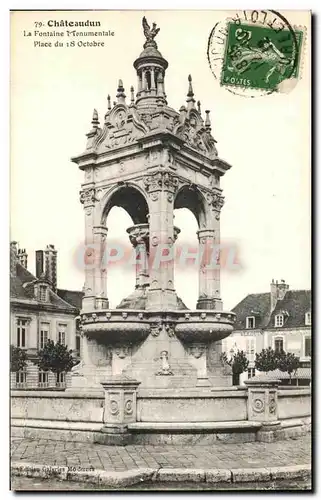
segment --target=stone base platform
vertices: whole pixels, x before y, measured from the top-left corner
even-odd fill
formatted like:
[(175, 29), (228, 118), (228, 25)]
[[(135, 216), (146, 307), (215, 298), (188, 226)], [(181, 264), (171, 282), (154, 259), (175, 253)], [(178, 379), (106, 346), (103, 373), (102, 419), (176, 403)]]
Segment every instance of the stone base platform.
[(97, 423), (54, 421), (35, 419), (12, 419), (11, 426), (12, 437), (32, 439), (47, 439), (59, 441), (94, 443), (116, 446), (123, 446), (131, 444), (142, 445), (146, 444), (151, 445), (166, 444), (173, 445), (210, 445), (216, 443), (248, 443), (258, 441), (269, 442), (278, 441), (284, 439), (303, 436), (309, 432), (311, 424), (309, 419), (293, 419), (281, 422), (276, 426), (266, 426), (259, 422), (240, 421), (224, 422), (167, 422), (162, 423), (148, 422), (136, 422), (120, 428), (115, 425), (112, 429)]

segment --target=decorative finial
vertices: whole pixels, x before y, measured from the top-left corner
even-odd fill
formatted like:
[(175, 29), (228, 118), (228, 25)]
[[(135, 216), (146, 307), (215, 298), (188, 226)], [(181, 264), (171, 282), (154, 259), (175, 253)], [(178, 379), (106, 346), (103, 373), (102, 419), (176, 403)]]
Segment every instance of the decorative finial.
[(121, 79), (119, 79), (117, 91), (117, 93), (116, 97), (118, 98), (118, 102), (125, 102), (126, 94), (125, 96), (124, 90), (123, 83)]
[(192, 78), (190, 74), (188, 77), (189, 86), (188, 84), (187, 102), (188, 104), (188, 109), (190, 109), (194, 107), (195, 100), (194, 98), (194, 94), (192, 84)]
[(209, 116), (210, 110), (205, 110), (206, 115), (205, 124), (205, 128), (209, 131), (211, 131), (211, 122)]
[(109, 94), (108, 93), (107, 100), (108, 106), (108, 110), (111, 110), (111, 98)]
[(187, 111), (186, 107), (183, 105), (182, 105), (179, 110), (180, 114), (180, 121), (183, 123), (184, 122), (186, 117)]
[(199, 99), (197, 102), (197, 108), (199, 113), (201, 114), (201, 103)]
[(156, 23), (152, 23), (152, 30), (150, 27), (145, 16), (144, 16), (142, 20), (143, 31), (146, 39), (144, 46), (145, 49), (148, 46), (153, 46), (157, 49), (157, 45), (154, 39), (160, 30), (161, 29), (157, 27)]
[(113, 106), (116, 106), (117, 102), (116, 104), (116, 101), (113, 101)]
[(97, 129), (99, 128), (99, 124), (98, 113), (96, 109), (94, 109), (93, 112), (92, 123), (91, 121), (93, 128), (93, 129)]
[(134, 104), (135, 100), (134, 95), (134, 87), (132, 86), (130, 87), (131, 97), (131, 104)]
[(188, 97), (192, 97), (194, 96), (192, 84), (192, 79), (191, 75), (188, 75), (188, 80), (189, 84), (187, 97), (188, 95)]

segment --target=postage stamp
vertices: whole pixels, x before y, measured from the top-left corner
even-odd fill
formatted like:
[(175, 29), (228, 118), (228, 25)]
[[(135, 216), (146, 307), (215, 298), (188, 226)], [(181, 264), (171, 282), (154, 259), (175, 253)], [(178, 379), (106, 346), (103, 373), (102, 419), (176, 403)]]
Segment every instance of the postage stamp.
[(262, 26), (241, 24), (238, 26), (233, 23), (228, 23), (228, 33), (225, 56), (221, 76), (221, 85), (243, 85), (261, 89), (274, 90), (283, 80), (298, 77), (298, 67), (302, 42), (302, 31), (295, 31), (295, 38), (289, 30), (276, 31), (271, 28)]
[(274, 92), (285, 92), (291, 90), (296, 84), (300, 76), (300, 68), (304, 38), (304, 29), (291, 26), (282, 14), (272, 11), (243, 11), (241, 15), (237, 14), (223, 23), (218, 23), (213, 29), (210, 35), (208, 47), (208, 58), (211, 69), (221, 86), (225, 87), (232, 92), (250, 97), (268, 94)]

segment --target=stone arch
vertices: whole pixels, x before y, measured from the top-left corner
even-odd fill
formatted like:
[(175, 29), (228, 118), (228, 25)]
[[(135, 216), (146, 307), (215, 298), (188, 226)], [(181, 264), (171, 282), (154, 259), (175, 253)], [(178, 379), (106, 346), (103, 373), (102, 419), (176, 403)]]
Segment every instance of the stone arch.
[(174, 202), (174, 209), (186, 208), (190, 210), (196, 218), (199, 228), (200, 229), (205, 227), (206, 221), (206, 209), (205, 200), (203, 195), (196, 186), (190, 185), (185, 185), (177, 192)]
[(148, 203), (144, 192), (137, 186), (129, 183), (123, 183), (107, 194), (107, 199), (103, 200), (102, 211), (101, 224), (105, 225), (108, 214), (113, 207), (119, 207), (124, 209), (130, 216), (134, 224), (147, 223), (149, 211)]

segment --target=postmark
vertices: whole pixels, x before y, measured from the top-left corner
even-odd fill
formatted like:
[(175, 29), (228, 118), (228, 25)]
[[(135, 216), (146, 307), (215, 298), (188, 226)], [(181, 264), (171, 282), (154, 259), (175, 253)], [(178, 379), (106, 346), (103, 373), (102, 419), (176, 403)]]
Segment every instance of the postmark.
[(300, 77), (300, 66), (302, 62), (302, 56), (305, 33), (303, 27), (292, 26), (283, 15), (275, 11), (254, 11), (238, 12), (213, 27), (209, 37), (207, 54), (210, 67), (214, 76), (218, 81), (220, 85), (235, 94), (250, 97), (262, 96), (276, 92), (288, 92), (295, 86)]

